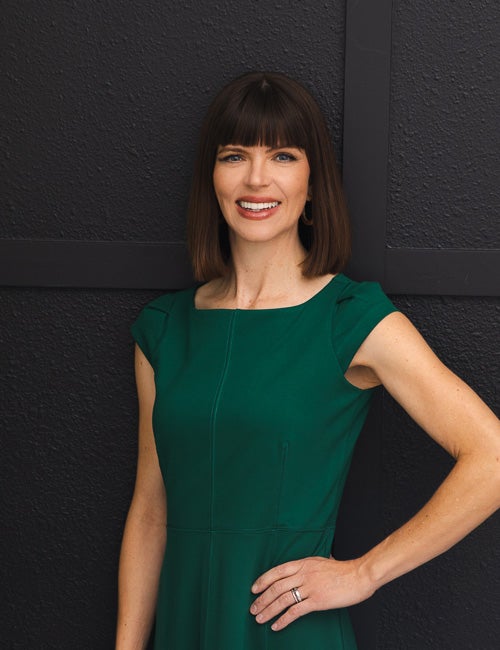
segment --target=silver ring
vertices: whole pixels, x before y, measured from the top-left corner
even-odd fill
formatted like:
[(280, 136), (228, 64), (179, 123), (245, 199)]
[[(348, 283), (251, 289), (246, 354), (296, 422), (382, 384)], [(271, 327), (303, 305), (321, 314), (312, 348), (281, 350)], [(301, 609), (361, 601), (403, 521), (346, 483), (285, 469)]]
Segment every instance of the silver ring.
[(302, 601), (302, 598), (300, 592), (298, 588), (295, 587), (290, 590), (296, 603), (298, 603)]

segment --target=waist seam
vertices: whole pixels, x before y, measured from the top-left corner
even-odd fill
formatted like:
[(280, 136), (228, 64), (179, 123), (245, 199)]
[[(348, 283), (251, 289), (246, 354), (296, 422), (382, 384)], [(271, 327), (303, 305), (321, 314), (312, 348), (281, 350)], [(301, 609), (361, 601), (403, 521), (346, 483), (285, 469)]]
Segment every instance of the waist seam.
[(203, 528), (183, 527), (167, 524), (167, 529), (183, 532), (208, 533), (255, 533), (276, 532), (305, 533), (322, 533), (335, 530), (335, 526), (331, 526), (315, 528), (274, 527), (248, 528), (221, 528), (209, 527)]

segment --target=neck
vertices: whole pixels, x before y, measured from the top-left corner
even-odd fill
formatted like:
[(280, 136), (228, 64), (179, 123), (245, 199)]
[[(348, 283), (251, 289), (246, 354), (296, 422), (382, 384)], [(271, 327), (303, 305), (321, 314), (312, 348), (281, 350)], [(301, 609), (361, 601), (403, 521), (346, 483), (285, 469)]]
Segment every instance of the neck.
[(245, 307), (280, 296), (290, 294), (298, 288), (304, 281), (300, 264), (307, 253), (297, 236), (278, 242), (274, 241), (264, 242), (231, 241), (231, 269), (228, 275), (223, 279), (224, 291), (228, 297), (232, 297), (237, 305)]

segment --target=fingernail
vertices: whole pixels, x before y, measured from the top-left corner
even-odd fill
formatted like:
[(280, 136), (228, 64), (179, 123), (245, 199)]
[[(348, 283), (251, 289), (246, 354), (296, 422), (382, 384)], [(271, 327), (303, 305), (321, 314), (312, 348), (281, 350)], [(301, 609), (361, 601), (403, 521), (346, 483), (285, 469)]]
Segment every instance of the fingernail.
[(278, 627), (276, 623), (275, 623), (271, 625), (271, 629), (274, 631), (277, 631)]
[(259, 622), (261, 622), (263, 618), (263, 616), (264, 615), (261, 614), (257, 615), (256, 620)]
[(253, 614), (255, 614), (257, 610), (256, 611), (256, 606), (254, 605), (252, 605), (250, 609), (250, 612)]

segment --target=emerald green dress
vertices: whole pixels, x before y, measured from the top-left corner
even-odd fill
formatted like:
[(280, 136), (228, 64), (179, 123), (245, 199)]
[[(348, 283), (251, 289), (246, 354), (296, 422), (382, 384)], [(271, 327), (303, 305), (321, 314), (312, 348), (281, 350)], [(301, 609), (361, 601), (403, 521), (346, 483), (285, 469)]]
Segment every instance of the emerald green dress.
[(353, 650), (357, 647), (346, 609), (312, 612), (278, 632), (256, 622), (248, 610), (255, 597), (249, 589), (256, 578), (272, 566), (309, 556), (330, 556), (338, 508), (354, 445), (366, 416), (372, 391), (357, 389), (343, 375), (361, 343), (377, 323), (395, 308), (376, 283), (356, 283), (340, 273), (307, 302), (296, 306), (271, 309), (197, 309), (194, 304), (195, 288), (161, 296), (144, 307), (130, 331), (155, 371), (156, 397), (153, 413), (153, 425), (157, 451), (167, 493), (167, 543), (160, 581), (155, 624), (155, 650)]

